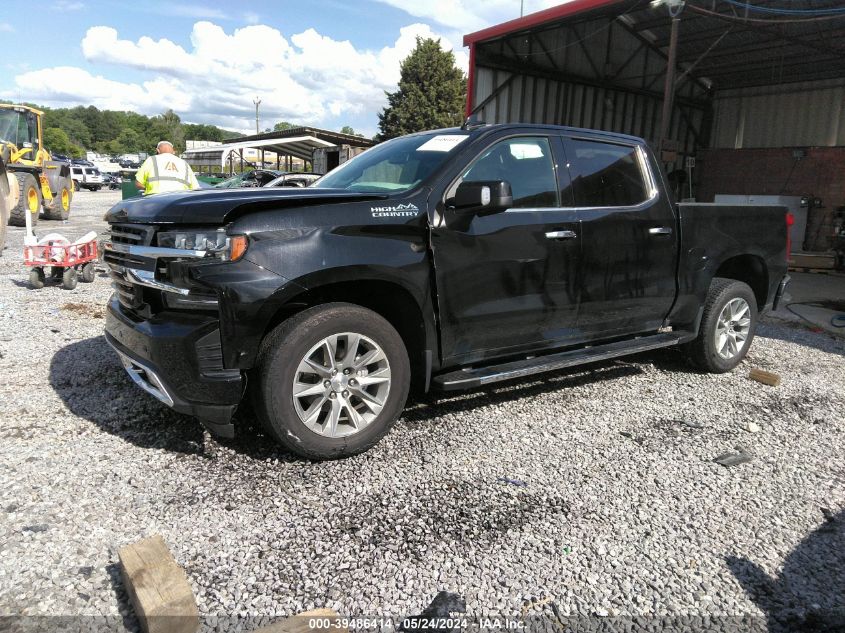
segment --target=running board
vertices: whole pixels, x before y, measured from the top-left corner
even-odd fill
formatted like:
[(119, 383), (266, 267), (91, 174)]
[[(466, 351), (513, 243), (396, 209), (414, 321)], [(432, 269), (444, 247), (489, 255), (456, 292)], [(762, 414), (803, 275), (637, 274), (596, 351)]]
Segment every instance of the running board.
[(514, 361), (496, 365), (466, 368), (435, 376), (432, 381), (434, 389), (444, 391), (452, 391), (469, 389), (493, 383), (561, 369), (671, 346), (678, 344), (682, 338), (683, 332), (673, 332), (646, 336), (607, 344), (593, 346)]

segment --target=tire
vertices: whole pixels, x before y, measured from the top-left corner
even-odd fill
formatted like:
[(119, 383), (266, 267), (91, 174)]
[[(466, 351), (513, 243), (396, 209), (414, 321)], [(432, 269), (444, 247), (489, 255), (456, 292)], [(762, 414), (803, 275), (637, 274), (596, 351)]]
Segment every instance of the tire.
[[(758, 320), (757, 301), (753, 291), (747, 284), (739, 281), (717, 277), (712, 280), (705, 303), (698, 337), (688, 345), (688, 351), (693, 361), (700, 369), (712, 373), (724, 373), (732, 370), (743, 360), (753, 340)], [(717, 327), (725, 333), (718, 338), (725, 343), (717, 348)], [(726, 328), (722, 327), (726, 321), (733, 324)], [(732, 348), (731, 339), (735, 342)]]
[(73, 195), (73, 186), (66, 178), (62, 178), (59, 182), (59, 188), (49, 208), (45, 207), (44, 214), (45, 219), (56, 220), (67, 220), (69, 217), (71, 203)]
[(29, 277), (29, 282), (31, 287), (35, 289), (40, 289), (44, 287), (45, 283), (45, 276), (43, 268), (35, 267), (30, 270)]
[[(254, 409), (263, 427), (270, 436), (289, 450), (303, 457), (319, 460), (346, 457), (366, 451), (387, 434), (403, 410), (409, 390), (410, 370), (407, 352), (401, 337), (383, 317), (367, 309), (349, 303), (330, 303), (305, 310), (279, 325), (263, 340), (259, 353), (253, 391)], [(335, 346), (338, 368), (334, 376), (328, 368), (315, 371), (310, 368), (326, 366), (329, 361), (321, 344), (329, 337), (336, 337)], [(294, 398), (294, 379), (301, 384), (306, 381), (319, 391), (315, 395), (301, 394)], [(365, 366), (343, 366), (355, 359), (376, 357)], [(349, 334), (360, 335), (360, 341), (353, 350)], [(313, 411), (317, 412), (310, 426), (302, 419)], [(364, 387), (357, 381), (369, 375), (371, 381)], [(368, 404), (358, 393), (363, 393), (375, 404)], [(332, 411), (339, 413), (332, 422)], [(304, 363), (309, 358), (313, 361), (310, 366)]]
[(81, 190), (81, 185), (79, 181), (75, 180), (73, 180), (73, 187), (75, 192)]
[(75, 268), (71, 267), (67, 267), (62, 275), (62, 284), (63, 288), (67, 290), (71, 290), (75, 289), (78, 283), (78, 274)]
[(42, 196), (37, 178), (32, 174), (25, 172), (14, 173), (19, 185), (19, 198), (17, 204), (12, 208), (9, 218), (9, 225), (23, 227), (26, 225), (26, 213), (30, 212), (33, 226), (37, 224), (42, 205)]
[(95, 268), (93, 262), (88, 262), (83, 265), (81, 269), (81, 273), (80, 277), (82, 282), (87, 283), (92, 283), (95, 278)]

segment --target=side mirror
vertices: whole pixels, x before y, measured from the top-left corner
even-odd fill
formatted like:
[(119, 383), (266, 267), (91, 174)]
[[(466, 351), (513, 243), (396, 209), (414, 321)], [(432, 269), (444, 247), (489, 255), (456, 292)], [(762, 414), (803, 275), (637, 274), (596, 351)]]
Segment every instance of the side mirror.
[(506, 181), (480, 181), (478, 182), (463, 182), (458, 186), (454, 197), (448, 202), (455, 212), (461, 214), (476, 214), (485, 215), (500, 212), (505, 210), (513, 205), (513, 198), (510, 184)]

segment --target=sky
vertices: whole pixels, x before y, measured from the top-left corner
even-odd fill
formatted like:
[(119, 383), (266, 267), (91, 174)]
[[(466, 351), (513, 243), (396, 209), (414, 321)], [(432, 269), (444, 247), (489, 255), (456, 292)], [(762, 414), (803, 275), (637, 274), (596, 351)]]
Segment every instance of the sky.
[(462, 43), (462, 35), (520, 16), (521, 4), (526, 14), (558, 4), (560, 0), (316, 0), (201, 1), (139, 0), (130, 3), (111, 0), (46, 0), (38, 5), (46, 11), (45, 21), (52, 26), (37, 35), (31, 0), (3, 0), (5, 10), (0, 13), (0, 98), (57, 107), (81, 105), (157, 115), (171, 108), (186, 122), (211, 124), (244, 132), (255, 132), (255, 98), (260, 98), (260, 129), (284, 121), (336, 130), (347, 124), (369, 137), (378, 131), (378, 114), (387, 103), (383, 92), (396, 90), (401, 60), (414, 48), (416, 36), (440, 38), (442, 48), (454, 51), (457, 65), (466, 72), (469, 57)]

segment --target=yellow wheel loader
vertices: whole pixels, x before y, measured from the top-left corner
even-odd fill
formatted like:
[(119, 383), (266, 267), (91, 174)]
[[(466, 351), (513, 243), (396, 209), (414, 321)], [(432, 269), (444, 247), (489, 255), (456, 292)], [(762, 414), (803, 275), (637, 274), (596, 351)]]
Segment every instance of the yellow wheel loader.
[(13, 226), (25, 226), (26, 213), (30, 213), (33, 226), (42, 212), (47, 219), (64, 220), (68, 218), (73, 194), (73, 186), (69, 164), (53, 160), (43, 144), (42, 112), (28, 106), (8, 104), (0, 104), (0, 162), (4, 163), (9, 192), (9, 224)]

